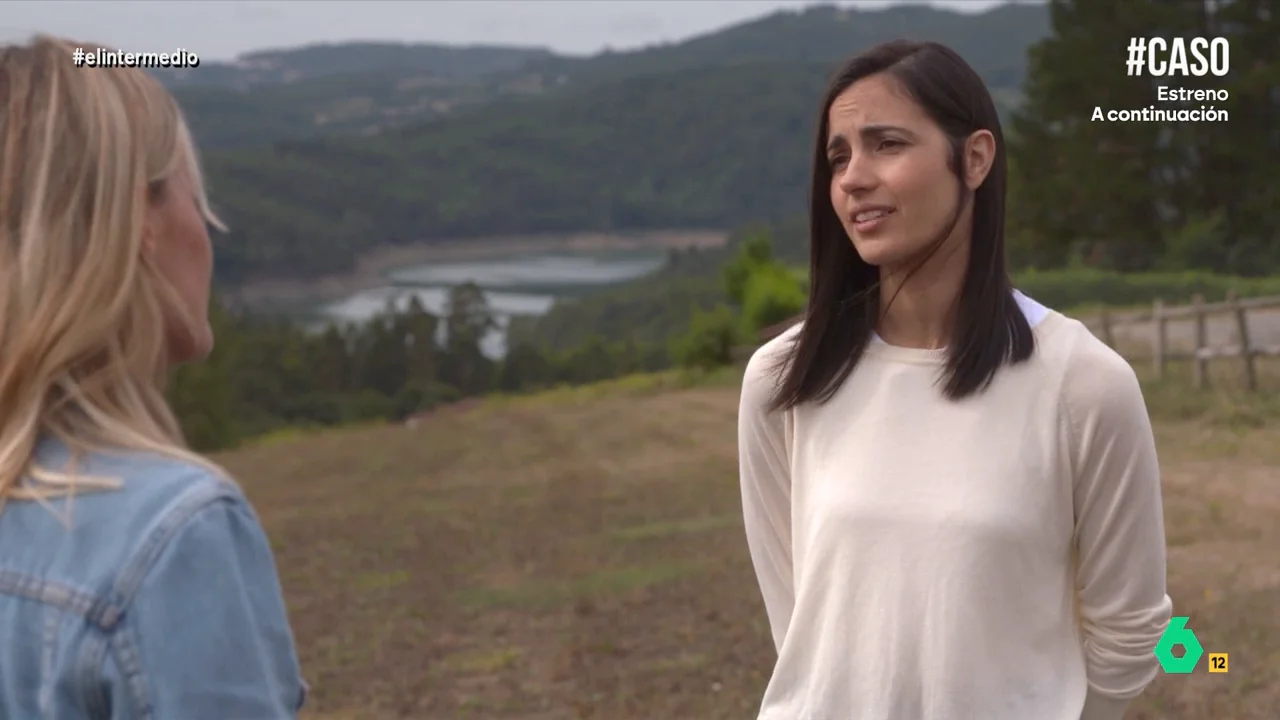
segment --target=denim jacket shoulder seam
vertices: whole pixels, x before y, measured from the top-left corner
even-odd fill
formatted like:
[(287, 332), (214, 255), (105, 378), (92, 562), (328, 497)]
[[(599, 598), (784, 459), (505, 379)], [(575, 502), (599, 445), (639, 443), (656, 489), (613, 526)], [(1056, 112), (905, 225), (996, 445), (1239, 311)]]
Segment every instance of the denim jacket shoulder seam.
[[(155, 563), (170, 543), (188, 524), (193, 517), (208, 506), (222, 500), (236, 501), (237, 496), (234, 484), (220, 483), (199, 483), (182, 495), (176, 504), (167, 511), (158, 525), (144, 538), (140, 547), (124, 564), (109, 588), (95, 599), (95, 606), (88, 612), (88, 620), (100, 629), (109, 632), (120, 622)], [(193, 479), (205, 476), (193, 473)]]
[[(195, 482), (162, 517), (159, 524), (144, 537), (141, 546), (126, 561), (105, 592), (92, 599), (92, 605), (85, 614), (86, 620), (99, 632), (86, 637), (81, 653), (80, 692), (88, 708), (106, 709), (106, 700), (101, 695), (100, 679), (106, 671), (107, 662), (114, 664), (128, 691), (128, 700), (144, 720), (151, 717), (150, 695), (146, 678), (131, 655), (136, 652), (126, 615), (134, 598), (158, 558), (193, 517), (206, 507), (222, 500), (235, 500), (237, 496), (232, 484)], [(204, 476), (193, 472), (192, 479), (197, 480)]]

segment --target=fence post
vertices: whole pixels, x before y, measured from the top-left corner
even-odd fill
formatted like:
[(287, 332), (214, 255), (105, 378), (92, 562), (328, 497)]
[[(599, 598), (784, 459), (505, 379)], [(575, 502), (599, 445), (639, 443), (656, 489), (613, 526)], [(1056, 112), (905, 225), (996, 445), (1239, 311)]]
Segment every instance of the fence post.
[(1163, 379), (1165, 373), (1166, 361), (1167, 326), (1162, 299), (1156, 298), (1153, 303), (1152, 318), (1153, 346), (1153, 370), (1156, 380)]
[(1099, 317), (1101, 338), (1106, 345), (1114, 349), (1116, 348), (1113, 332), (1111, 317), (1108, 309), (1105, 306), (1101, 309)]
[(1208, 382), (1207, 364), (1208, 360), (1208, 353), (1201, 353), (1208, 350), (1206, 319), (1204, 304), (1204, 296), (1198, 293), (1193, 296), (1193, 304), (1195, 331), (1195, 337), (1193, 357), (1194, 379), (1194, 386), (1197, 390), (1207, 388)]
[(1234, 292), (1228, 298), (1229, 307), (1236, 320), (1241, 356), (1244, 366), (1246, 387), (1249, 392), (1257, 391), (1257, 378), (1248, 325), (1247, 309), (1241, 306)]

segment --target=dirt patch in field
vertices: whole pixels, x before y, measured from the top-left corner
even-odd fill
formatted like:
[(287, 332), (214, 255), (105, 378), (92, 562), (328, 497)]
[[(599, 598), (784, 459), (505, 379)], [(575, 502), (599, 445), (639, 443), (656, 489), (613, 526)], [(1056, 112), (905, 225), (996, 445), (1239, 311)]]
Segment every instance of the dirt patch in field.
[[(754, 716), (772, 665), (773, 650), (742, 533), (735, 456), (736, 387), (487, 403), (423, 418), (416, 427), (384, 426), (250, 448), (222, 458), (246, 485), (274, 541), (306, 673), (314, 687), (310, 718), (741, 720)], [(1170, 587), (1177, 615), (1187, 615), (1206, 652), (1229, 652), (1229, 674), (1207, 674), (1204, 660), (1192, 676), (1161, 676), (1126, 716), (1135, 720), (1210, 718), (1275, 719), (1280, 696), (1280, 467), (1263, 452), (1274, 443), (1261, 431), (1231, 431), (1162, 422), (1158, 427), (1165, 475)]]

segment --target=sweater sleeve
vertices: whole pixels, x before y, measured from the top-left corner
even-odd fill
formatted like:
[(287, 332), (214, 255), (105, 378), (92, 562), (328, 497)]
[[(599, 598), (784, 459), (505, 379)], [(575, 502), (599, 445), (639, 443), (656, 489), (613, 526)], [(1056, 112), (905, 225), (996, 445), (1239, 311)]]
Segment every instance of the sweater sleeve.
[(1120, 720), (1130, 700), (1140, 694), (1154, 678), (1159, 666), (1153, 651), (1171, 618), (1172, 603), (1166, 592), (1166, 554), (1160, 474), (1152, 429), (1136, 375), (1124, 359), (1091, 337), (1075, 355), (1064, 377), (1065, 406), (1068, 414), (1074, 473), (1074, 496), (1077, 590), (1079, 597), (1089, 688), (1082, 720)]
[(770, 351), (776, 344), (770, 343), (756, 352), (749, 362), (744, 377), (738, 417), (738, 443), (740, 478), (745, 528), (749, 550), (767, 613), (775, 648), (780, 651), (791, 619), (795, 598), (791, 540), (791, 480), (784, 413), (767, 411), (774, 385), (770, 365), (773, 361)]

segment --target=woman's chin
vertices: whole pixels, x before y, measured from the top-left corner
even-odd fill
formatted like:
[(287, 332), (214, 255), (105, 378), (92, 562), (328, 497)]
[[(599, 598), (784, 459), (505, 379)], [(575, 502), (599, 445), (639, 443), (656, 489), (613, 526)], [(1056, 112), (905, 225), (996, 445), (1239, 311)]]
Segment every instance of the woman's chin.
[(174, 366), (201, 362), (209, 356), (214, 346), (214, 339), (212, 329), (206, 322), (202, 327), (193, 331), (187, 331), (171, 336), (168, 341), (170, 364)]
[(875, 237), (877, 238), (861, 238), (853, 240), (854, 249), (865, 263), (877, 267), (893, 266), (901, 263), (905, 258), (906, 254), (902, 250), (899, 243), (895, 243), (891, 238)]

